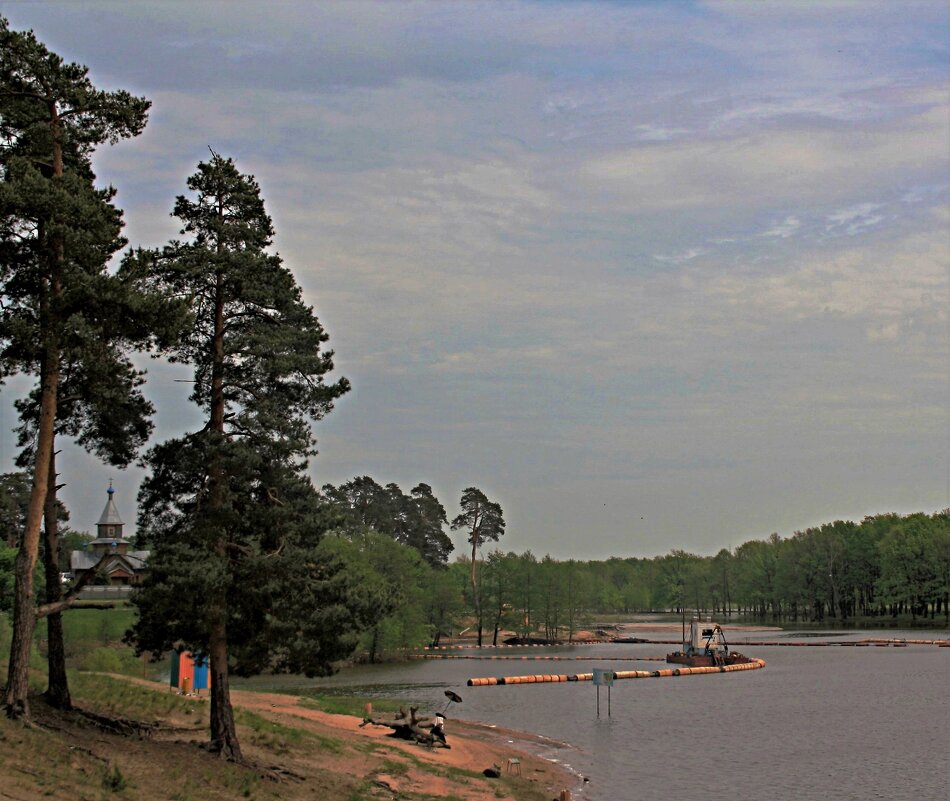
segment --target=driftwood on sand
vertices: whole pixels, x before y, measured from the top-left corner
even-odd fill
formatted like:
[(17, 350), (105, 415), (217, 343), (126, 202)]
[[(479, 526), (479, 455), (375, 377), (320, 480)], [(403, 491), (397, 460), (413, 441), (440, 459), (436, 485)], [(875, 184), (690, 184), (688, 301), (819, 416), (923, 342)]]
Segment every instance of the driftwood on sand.
[(435, 723), (430, 721), (429, 717), (417, 715), (417, 707), (410, 707), (408, 715), (403, 707), (390, 719), (373, 717), (372, 704), (366, 704), (363, 721), (359, 726), (373, 725), (387, 727), (393, 730), (393, 736), (429, 746), (450, 747), (445, 741), (444, 735), (440, 736), (438, 732), (434, 731)]

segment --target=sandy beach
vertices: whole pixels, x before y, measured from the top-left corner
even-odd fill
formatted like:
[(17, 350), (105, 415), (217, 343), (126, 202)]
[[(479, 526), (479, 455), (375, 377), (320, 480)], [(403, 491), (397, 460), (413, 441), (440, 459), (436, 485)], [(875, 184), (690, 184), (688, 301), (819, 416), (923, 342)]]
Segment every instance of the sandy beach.
[[(465, 801), (498, 801), (499, 783), (486, 777), (483, 783), (459, 783), (448, 778), (441, 778), (417, 766), (417, 761), (439, 766), (480, 773), (487, 768), (499, 767), (505, 781), (513, 779), (532, 784), (545, 793), (544, 798), (557, 798), (562, 790), (576, 788), (582, 779), (561, 766), (534, 754), (535, 746), (546, 743), (556, 745), (537, 735), (451, 719), (447, 721), (446, 734), (451, 748), (430, 748), (393, 737), (388, 727), (365, 724), (357, 717), (331, 714), (302, 706), (298, 696), (248, 691), (232, 691), (232, 699), (236, 707), (252, 710), (261, 715), (325, 736), (331, 736), (358, 746), (360, 742), (385, 744), (390, 759), (399, 762), (399, 770), (390, 772), (380, 771), (374, 777), (381, 787), (387, 787), (394, 793), (423, 793), (440, 797), (456, 797)], [(332, 771), (354, 775), (364, 775), (372, 770), (372, 750), (357, 747), (349, 750), (347, 756), (333, 761)], [(520, 760), (519, 764), (508, 766), (511, 758)]]
[[(231, 801), (238, 797), (254, 801), (390, 801), (401, 799), (473, 801), (547, 801), (560, 798), (563, 790), (577, 791), (584, 779), (541, 754), (561, 754), (566, 746), (535, 735), (450, 718), (446, 723), (447, 748), (430, 747), (395, 737), (389, 727), (365, 723), (361, 717), (324, 712), (303, 697), (279, 693), (231, 690), (244, 760), (240, 765), (223, 761), (208, 752), (207, 696), (178, 696), (163, 683), (113, 674), (101, 675), (107, 701), (97, 705), (78, 698), (81, 708), (101, 714), (95, 721), (81, 712), (62, 712), (48, 707), (38, 695), (31, 699), (37, 726), (26, 727), (5, 718), (0, 720), (0, 800), (29, 801), (43, 796), (58, 801), (106, 797), (139, 801)], [(105, 720), (126, 721), (131, 705), (141, 707), (133, 719), (151, 723), (149, 731), (116, 732), (98, 724)], [(151, 699), (123, 691), (122, 684), (146, 688)], [(117, 699), (118, 707), (108, 703), (109, 694)]]

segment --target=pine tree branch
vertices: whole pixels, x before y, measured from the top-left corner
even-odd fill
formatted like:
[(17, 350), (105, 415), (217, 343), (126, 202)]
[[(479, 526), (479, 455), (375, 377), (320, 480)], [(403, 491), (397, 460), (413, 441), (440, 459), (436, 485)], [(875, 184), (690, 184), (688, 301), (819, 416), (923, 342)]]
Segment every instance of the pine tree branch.
[(78, 578), (61, 601), (39, 605), (34, 611), (35, 616), (37, 620), (64, 610), (72, 606), (78, 598), (79, 594), (104, 565), (104, 564), (113, 554), (105, 551), (93, 568), (85, 572)]
[(7, 98), (30, 98), (38, 100), (44, 103), (49, 103), (49, 97), (36, 92), (28, 91), (5, 90), (0, 92), (0, 97)]

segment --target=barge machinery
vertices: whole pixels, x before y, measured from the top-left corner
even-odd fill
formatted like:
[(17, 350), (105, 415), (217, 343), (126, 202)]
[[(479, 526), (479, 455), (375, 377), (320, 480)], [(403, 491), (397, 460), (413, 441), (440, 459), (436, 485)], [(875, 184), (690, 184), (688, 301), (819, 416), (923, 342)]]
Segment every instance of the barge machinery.
[(666, 655), (667, 663), (684, 665), (690, 667), (720, 667), (754, 661), (736, 651), (730, 650), (721, 626), (717, 623), (709, 622), (702, 622), (697, 618), (693, 618), (690, 624), (688, 640), (684, 635), (683, 649)]

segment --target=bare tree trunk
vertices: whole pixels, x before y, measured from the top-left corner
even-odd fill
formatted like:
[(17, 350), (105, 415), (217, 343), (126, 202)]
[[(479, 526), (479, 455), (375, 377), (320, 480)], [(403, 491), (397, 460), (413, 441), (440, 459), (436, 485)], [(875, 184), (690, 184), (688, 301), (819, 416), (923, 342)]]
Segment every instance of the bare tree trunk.
[[(40, 324), (44, 339), (40, 371), (40, 387), (41, 397), (32, 485), (24, 532), (16, 559), (12, 638), (5, 698), (5, 711), (10, 718), (29, 718), (28, 691), (28, 674), (30, 650), (36, 623), (33, 574), (38, 556), (41, 523), (46, 499), (50, 459), (53, 452), (58, 393), (60, 352), (57, 338), (55, 305), (62, 293), (62, 272), (65, 261), (65, 245), (62, 233), (57, 233), (50, 241), (49, 260), (49, 281), (40, 300)], [(57, 105), (51, 102), (49, 120), (52, 144), (53, 181), (63, 177), (62, 137)]]
[[(50, 454), (47, 494), (44, 513), (45, 531), (44, 565), (46, 585), (46, 604), (58, 604), (63, 598), (58, 559), (59, 542), (58, 537), (58, 520), (56, 456), (55, 450)], [(55, 708), (68, 710), (72, 708), (65, 663), (65, 652), (62, 612), (55, 612), (47, 616), (48, 664), (48, 686), (45, 694), (48, 703)]]
[[(227, 593), (225, 587), (215, 590), (216, 597), (209, 599), (209, 647), (211, 682), (211, 749), (220, 756), (231, 761), (242, 761), (230, 697), (227, 628)], [(225, 441), (224, 358), (224, 304), (222, 292), (222, 278), (219, 274), (216, 288), (211, 387), (210, 426), (213, 436), (217, 437), (216, 447), (220, 449)], [(225, 478), (220, 451), (213, 454), (209, 472), (209, 499), (212, 510), (220, 510), (224, 504)], [(224, 565), (227, 561), (227, 532), (222, 530), (215, 548), (216, 556)], [(224, 216), (219, 199), (219, 216)]]
[(209, 643), (211, 683), (210, 693), (211, 701), (211, 750), (224, 759), (237, 762), (243, 761), (240, 746), (237, 736), (233, 710), (230, 698), (226, 624), (219, 612), (215, 612), (211, 621)]
[(12, 638), (5, 698), (5, 713), (12, 718), (29, 718), (28, 689), (28, 671), (31, 645), (36, 623), (33, 576), (38, 556), (40, 531), (47, 491), (49, 465), (52, 452), (59, 374), (58, 370), (59, 354), (55, 343), (48, 342), (45, 350), (41, 380), (41, 406), (31, 493), (24, 532), (15, 563), (15, 579)]
[(476, 576), (476, 563), (478, 542), (474, 527), (473, 529), (472, 542), (472, 556), (470, 580), (473, 592), (473, 601), (475, 609), (477, 629), (477, 644), (479, 648), (482, 647), (482, 617), (480, 597)]
[(374, 627), (370, 646), (369, 657), (369, 661), (371, 664), (375, 664), (377, 655), (380, 631), (378, 625)]

